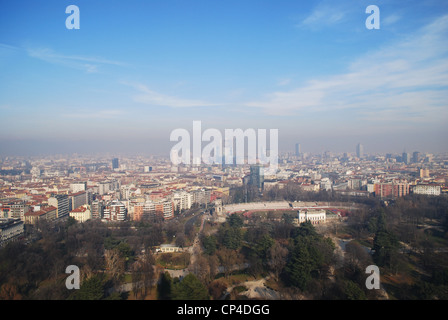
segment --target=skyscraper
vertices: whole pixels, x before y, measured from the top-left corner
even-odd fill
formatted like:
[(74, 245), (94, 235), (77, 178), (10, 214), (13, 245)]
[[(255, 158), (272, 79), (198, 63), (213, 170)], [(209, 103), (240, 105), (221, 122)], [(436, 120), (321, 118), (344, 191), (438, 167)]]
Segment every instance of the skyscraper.
[(409, 164), (410, 161), (408, 160), (410, 160), (409, 153), (403, 152), (402, 155), (402, 162), (406, 164)]
[(248, 184), (256, 186), (259, 190), (263, 190), (264, 180), (264, 178), (263, 167), (259, 165), (255, 165), (250, 167), (250, 173), (249, 180)]
[(300, 156), (301, 150), (301, 145), (298, 143), (296, 143), (295, 146), (295, 154), (296, 156)]
[(358, 158), (362, 158), (364, 153), (364, 148), (362, 144), (360, 143), (359, 142), (356, 148), (356, 153)]
[(119, 167), (119, 162), (118, 158), (113, 158), (112, 161), (112, 167), (113, 171), (114, 169), (118, 169)]
[(414, 151), (416, 152), (413, 152), (413, 156), (412, 161), (414, 163), (418, 163), (420, 160), (420, 153), (418, 151)]

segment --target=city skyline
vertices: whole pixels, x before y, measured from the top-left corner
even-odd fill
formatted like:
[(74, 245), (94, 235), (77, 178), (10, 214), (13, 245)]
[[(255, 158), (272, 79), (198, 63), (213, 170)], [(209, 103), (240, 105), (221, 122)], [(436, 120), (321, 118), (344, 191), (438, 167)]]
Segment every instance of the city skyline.
[[(115, 152), (120, 153), (168, 154), (174, 143), (169, 141), (170, 133), (179, 127), (191, 131), (192, 121), (201, 120), (205, 128), (279, 129), (279, 152), (294, 152), (295, 144), (300, 142), (301, 152), (317, 153), (326, 151), (355, 153), (357, 143), (364, 145), (364, 153), (399, 153), (404, 152), (436, 153), (448, 151), (445, 137), (447, 133), (448, 63), (447, 55), (448, 5), (437, 1), (410, 1), (404, 6), (398, 1), (377, 4), (381, 12), (381, 29), (367, 30), (365, 8), (371, 3), (350, 0), (336, 3), (325, 1), (302, 3), (287, 1), (258, 3), (254, 1), (217, 3), (204, 1), (180, 2), (134, 1), (132, 5), (121, 1), (100, 2), (96, 1), (47, 1), (40, 3), (29, 1), (3, 1), (0, 7), (0, 112), (0, 155)], [(80, 8), (80, 30), (67, 30), (65, 8), (73, 4)]]

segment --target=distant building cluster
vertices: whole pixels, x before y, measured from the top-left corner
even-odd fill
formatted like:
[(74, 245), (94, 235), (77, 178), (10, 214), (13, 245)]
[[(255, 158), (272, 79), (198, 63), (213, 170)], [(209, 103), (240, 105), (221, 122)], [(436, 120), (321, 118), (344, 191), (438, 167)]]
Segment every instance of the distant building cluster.
[[(104, 221), (124, 221), (128, 220), (143, 221), (149, 219), (168, 220), (174, 218), (176, 214), (190, 209), (195, 206), (206, 206), (216, 200), (229, 195), (229, 188), (226, 184), (226, 174), (217, 170), (201, 169), (194, 173), (180, 168), (181, 173), (173, 173), (171, 163), (165, 159), (151, 161), (151, 166), (145, 160), (140, 163), (131, 158), (121, 162), (117, 157), (110, 160), (85, 160), (61, 159), (55, 160), (41, 159), (34, 161), (12, 159), (6, 158), (1, 161), (1, 167), (7, 169), (14, 168), (14, 174), (0, 175), (0, 214), (2, 229), (2, 242), (13, 239), (17, 232), (11, 229), (18, 224), (23, 232), (24, 225), (35, 225), (39, 220), (56, 221), (66, 220), (70, 217), (80, 222), (84, 222), (90, 219), (98, 219)], [(242, 177), (229, 178), (229, 185), (243, 185)]]
[[(447, 195), (448, 157), (445, 153), (436, 155), (425, 153), (369, 154), (360, 142), (352, 153), (337, 154), (327, 151), (317, 154), (305, 153), (301, 144), (296, 143), (293, 152), (280, 154), (277, 172), (267, 175), (264, 166), (259, 164), (237, 165), (233, 164), (213, 165), (173, 165), (168, 157), (103, 157), (73, 156), (65, 158), (61, 156), (36, 158), (12, 157), (0, 158), (0, 214), (3, 242), (16, 238), (25, 225), (36, 225), (39, 220), (58, 221), (73, 218), (82, 223), (92, 218), (106, 221), (144, 221), (148, 219), (170, 220), (183, 211), (196, 207), (205, 207), (218, 201), (226, 204), (232, 188), (247, 187), (262, 193), (293, 186), (305, 192), (332, 192), (344, 195), (390, 199), (416, 194), (428, 196), (443, 196)], [(313, 222), (321, 222), (323, 217), (310, 212), (301, 212), (297, 220), (308, 219)]]

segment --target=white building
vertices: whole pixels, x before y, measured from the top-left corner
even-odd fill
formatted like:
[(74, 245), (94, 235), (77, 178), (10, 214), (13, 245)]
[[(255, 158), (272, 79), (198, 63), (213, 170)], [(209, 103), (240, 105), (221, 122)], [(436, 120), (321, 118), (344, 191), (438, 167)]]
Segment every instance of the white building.
[(178, 191), (173, 194), (173, 201), (175, 210), (186, 210), (191, 208), (193, 201), (193, 195), (185, 191)]
[(71, 211), (70, 210), (69, 216), (82, 223), (92, 218), (92, 214), (90, 208), (90, 206), (85, 204), (85, 205), (79, 207)]
[(307, 209), (303, 210), (299, 210), (297, 216), (297, 217), (294, 222), (299, 225), (300, 224), (308, 220), (313, 224), (325, 223), (326, 221), (326, 214), (325, 210), (318, 210)]
[(109, 202), (104, 209), (103, 218), (103, 219), (107, 220), (116, 221), (124, 221), (126, 218), (127, 212), (126, 208), (124, 204), (117, 200), (112, 200), (114, 201)]
[(76, 183), (71, 183), (70, 186), (70, 192), (73, 193), (77, 193), (82, 191), (86, 191), (87, 189), (87, 182), (80, 182)]
[(413, 187), (412, 189), (414, 194), (430, 195), (439, 196), (441, 193), (441, 189), (440, 185), (433, 185), (425, 184), (421, 184)]
[(320, 189), (328, 191), (331, 191), (332, 189), (332, 183), (330, 179), (326, 177), (324, 178), (322, 178), (320, 182)]
[(182, 249), (174, 245), (170, 244), (161, 244), (159, 248), (156, 248), (156, 252), (166, 253), (177, 252), (182, 251)]
[(174, 208), (173, 202), (169, 200), (162, 200), (155, 203), (156, 213), (162, 215), (165, 220), (170, 219), (174, 217), (174, 211), (173, 206)]

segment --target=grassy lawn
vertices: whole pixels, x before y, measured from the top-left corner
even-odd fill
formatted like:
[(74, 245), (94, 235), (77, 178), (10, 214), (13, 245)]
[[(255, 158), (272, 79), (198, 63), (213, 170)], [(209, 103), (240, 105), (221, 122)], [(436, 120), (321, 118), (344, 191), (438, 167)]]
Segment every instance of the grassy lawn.
[(223, 281), (228, 287), (244, 283), (244, 282), (256, 280), (264, 278), (260, 275), (256, 277), (255, 277), (251, 275), (240, 271), (240, 272), (233, 274), (232, 274), (227, 278), (226, 279), (223, 273), (216, 275), (215, 279), (219, 279)]
[(164, 268), (179, 270), (187, 268), (189, 264), (190, 260), (190, 254), (186, 252), (177, 252), (173, 253), (162, 253), (155, 256), (156, 258), (156, 264)]

